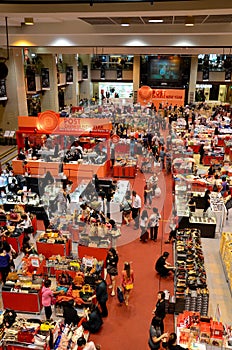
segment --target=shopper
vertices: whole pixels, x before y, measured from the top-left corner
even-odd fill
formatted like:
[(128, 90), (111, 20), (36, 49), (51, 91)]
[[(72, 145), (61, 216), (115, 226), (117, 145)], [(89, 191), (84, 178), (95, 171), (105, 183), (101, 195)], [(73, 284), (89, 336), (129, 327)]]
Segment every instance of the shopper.
[(3, 246), (0, 246), (0, 266), (1, 280), (4, 284), (6, 281), (6, 279), (10, 270), (10, 255), (4, 250)]
[(166, 244), (171, 243), (171, 242), (176, 240), (176, 235), (179, 223), (179, 220), (176, 210), (173, 210), (173, 212), (170, 222), (170, 226), (169, 224), (170, 230), (169, 237), (167, 241), (165, 241)]
[(103, 323), (101, 313), (99, 309), (96, 305), (92, 304), (90, 308), (86, 310), (86, 318), (87, 320), (83, 322), (82, 323), (83, 328), (91, 333), (97, 333), (100, 329)]
[(101, 276), (102, 275), (98, 275), (96, 282), (96, 298), (100, 306), (101, 310), (101, 316), (103, 317), (107, 317), (108, 315), (108, 311), (106, 303), (108, 299), (107, 286), (107, 285), (105, 281)]
[(52, 303), (53, 293), (50, 287), (51, 287), (51, 281), (52, 280), (48, 279), (44, 281), (44, 285), (42, 288), (42, 304), (44, 308), (45, 312), (46, 320), (49, 321), (50, 321), (52, 313), (52, 306), (51, 308)]
[(205, 152), (204, 148), (204, 144), (202, 143), (200, 146), (199, 151), (200, 157), (200, 161), (199, 159), (200, 164), (203, 164), (203, 160)]
[(170, 333), (166, 343), (162, 344), (164, 345), (162, 346), (168, 350), (188, 350), (188, 349), (181, 346), (177, 344), (177, 334), (173, 332), (174, 333)]
[(160, 320), (155, 316), (154, 316), (151, 323), (149, 331), (149, 338), (148, 342), (149, 348), (153, 350), (158, 350), (160, 347), (160, 342), (166, 340), (168, 336), (168, 333), (164, 333), (162, 334), (160, 327)]
[(153, 313), (156, 317), (156, 318), (160, 320), (160, 326), (161, 332), (163, 335), (164, 329), (164, 324), (163, 320), (164, 320), (166, 314), (165, 311), (165, 293), (163, 291), (159, 291), (157, 295), (157, 300), (158, 298), (155, 309), (154, 308)]
[(151, 208), (152, 202), (152, 197), (153, 189), (151, 183), (148, 181), (146, 181), (146, 185), (144, 187), (144, 203), (145, 207), (150, 208)]
[(170, 271), (174, 272), (175, 271), (175, 267), (174, 266), (170, 266), (172, 265), (166, 261), (169, 256), (169, 253), (165, 251), (162, 255), (163, 256), (160, 256), (156, 262), (155, 267), (155, 269), (161, 277), (167, 277), (169, 275)]
[(206, 212), (210, 206), (210, 190), (206, 190), (205, 194), (203, 198), (204, 198), (204, 210), (202, 211)]
[(67, 325), (73, 324), (75, 326), (79, 324), (80, 319), (78, 316), (77, 311), (74, 307), (74, 300), (70, 300), (62, 303), (63, 311), (64, 324)]
[(122, 272), (122, 285), (124, 292), (124, 296), (125, 304), (127, 307), (129, 303), (129, 299), (130, 291), (133, 289), (134, 285), (134, 273), (129, 262), (125, 262), (124, 264), (124, 268)]
[(107, 255), (106, 260), (106, 270), (110, 277), (111, 284), (109, 286), (110, 290), (112, 288), (111, 296), (115, 296), (116, 294), (116, 282), (115, 278), (118, 274), (118, 267), (117, 269), (118, 263), (118, 255), (115, 249), (116, 248), (110, 248)]
[(141, 206), (141, 200), (140, 196), (135, 192), (137, 191), (133, 191), (132, 194), (132, 217), (134, 221), (135, 224), (133, 228), (137, 230), (139, 227), (139, 222)]
[(93, 341), (87, 342), (85, 338), (82, 335), (79, 339), (78, 337), (77, 344), (77, 350), (100, 350), (100, 346), (95, 346), (94, 342)]
[(30, 238), (26, 233), (23, 239), (21, 251), (26, 255), (34, 254), (38, 254), (37, 250), (36, 250), (34, 245), (30, 243)]
[(150, 239), (156, 242), (157, 240), (159, 224), (159, 220), (161, 219), (161, 215), (159, 213), (157, 208), (155, 206), (153, 209), (153, 213), (150, 215), (149, 220), (148, 226), (150, 227)]
[(131, 213), (132, 205), (131, 207), (132, 202), (131, 197), (131, 192), (129, 191), (127, 191), (124, 202), (123, 203), (123, 218), (127, 226), (129, 226), (131, 218)]
[(140, 236), (140, 241), (143, 242), (147, 242), (148, 238), (148, 233), (147, 229), (148, 221), (148, 214), (147, 210), (143, 210), (143, 211), (140, 217), (140, 227), (141, 231)]

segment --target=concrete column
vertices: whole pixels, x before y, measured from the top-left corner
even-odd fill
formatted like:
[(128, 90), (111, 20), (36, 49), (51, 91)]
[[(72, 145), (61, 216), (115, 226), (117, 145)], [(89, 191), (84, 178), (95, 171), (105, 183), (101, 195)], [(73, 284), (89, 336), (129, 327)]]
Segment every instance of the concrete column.
[(198, 56), (192, 56), (191, 61), (190, 76), (189, 87), (188, 98), (188, 102), (191, 103), (195, 101), (195, 94), (197, 78), (198, 62)]
[(78, 105), (77, 104), (77, 97), (78, 91), (77, 87), (78, 83), (78, 70), (76, 56), (72, 54), (68, 55), (69, 54), (64, 54), (62, 55), (63, 59), (63, 62), (66, 63), (67, 66), (72, 66), (73, 68), (73, 82), (72, 84), (68, 84), (66, 85), (64, 94), (65, 100), (65, 105), (67, 105), (67, 106), (71, 104), (74, 106)]
[(41, 111), (50, 110), (57, 112), (59, 111), (58, 95), (57, 74), (57, 70), (56, 66), (55, 55), (51, 54), (41, 54), (42, 60), (42, 61), (44, 68), (48, 68), (49, 70), (50, 90), (43, 91), (43, 93), (41, 99)]
[(90, 55), (84, 54), (79, 56), (82, 58), (83, 65), (87, 65), (88, 67), (88, 79), (84, 80), (82, 80), (79, 84), (79, 98), (82, 99), (86, 98), (89, 99), (92, 97), (93, 92), (92, 92), (91, 73), (91, 59)]
[(140, 86), (140, 55), (134, 55), (133, 66), (133, 87), (134, 97), (134, 101), (137, 102), (137, 92)]
[[(10, 56), (8, 61), (5, 62), (8, 68), (8, 74), (6, 78), (6, 88), (8, 101), (4, 105), (0, 103), (0, 127), (4, 130), (17, 130), (18, 128), (17, 118), (19, 115), (24, 116), (28, 116), (25, 85), (24, 68), (23, 56), (21, 48), (14, 48), (10, 50)], [(0, 50), (0, 57), (7, 57), (6, 50)]]

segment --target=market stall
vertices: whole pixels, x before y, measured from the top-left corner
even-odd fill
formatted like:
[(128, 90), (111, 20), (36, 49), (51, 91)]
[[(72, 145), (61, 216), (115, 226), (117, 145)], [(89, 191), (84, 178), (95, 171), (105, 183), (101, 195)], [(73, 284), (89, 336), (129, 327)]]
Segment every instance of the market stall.
[(41, 233), (39, 237), (37, 239), (36, 244), (38, 253), (43, 255), (47, 258), (48, 258), (53, 255), (69, 256), (71, 251), (71, 239), (68, 238), (68, 235), (59, 231), (50, 229), (45, 230), (47, 231)]
[[(30, 255), (29, 257), (25, 257), (22, 262), (22, 265), (18, 272), (10, 273), (9, 274), (6, 282), (2, 289), (2, 296), (3, 306), (5, 309), (8, 308), (20, 312), (36, 313), (40, 313), (42, 308), (41, 297), (42, 279), (36, 278), (36, 274), (42, 273), (45, 262), (37, 256)], [(24, 301), (22, 304), (22, 300)]]

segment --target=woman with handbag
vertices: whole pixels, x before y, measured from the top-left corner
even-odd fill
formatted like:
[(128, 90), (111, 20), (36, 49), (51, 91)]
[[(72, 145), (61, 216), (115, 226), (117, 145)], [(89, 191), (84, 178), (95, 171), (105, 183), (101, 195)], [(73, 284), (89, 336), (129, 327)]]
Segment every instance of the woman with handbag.
[(134, 273), (129, 262), (125, 262), (124, 264), (124, 268), (122, 272), (122, 285), (124, 292), (124, 296), (125, 304), (127, 307), (129, 303), (129, 299), (130, 291), (133, 289), (134, 285)]
[(118, 274), (118, 271), (117, 267), (118, 263), (118, 255), (115, 249), (114, 248), (110, 248), (107, 255), (106, 260), (106, 270), (110, 277), (111, 284), (109, 286), (110, 290), (112, 288), (111, 296), (115, 296), (116, 294), (116, 282), (115, 278)]

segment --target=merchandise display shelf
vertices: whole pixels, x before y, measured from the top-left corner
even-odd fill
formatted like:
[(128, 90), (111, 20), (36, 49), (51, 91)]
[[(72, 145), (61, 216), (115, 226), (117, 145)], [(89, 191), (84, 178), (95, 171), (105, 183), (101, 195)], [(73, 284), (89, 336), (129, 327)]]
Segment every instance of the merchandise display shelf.
[(204, 266), (204, 259), (201, 245), (200, 232), (198, 229), (185, 228), (187, 229), (179, 229), (177, 232), (177, 236), (175, 244), (175, 263), (176, 267), (174, 283), (175, 295), (175, 313), (179, 313), (188, 310), (197, 311), (202, 315), (207, 315), (208, 311), (209, 294), (207, 289), (206, 274)]

